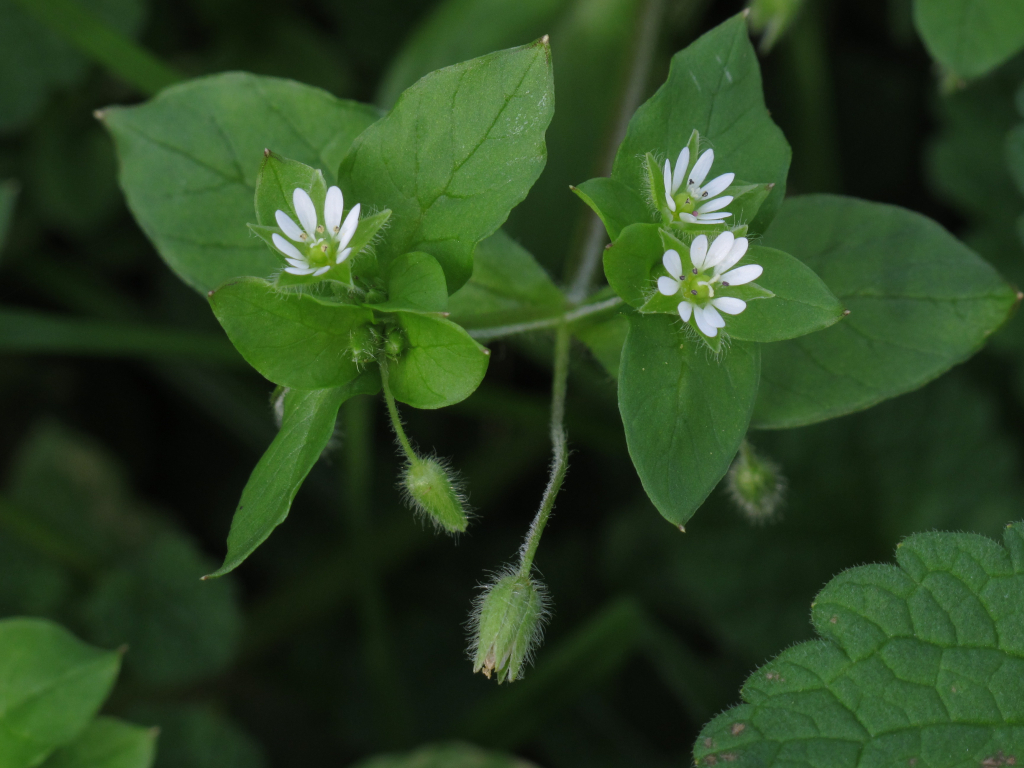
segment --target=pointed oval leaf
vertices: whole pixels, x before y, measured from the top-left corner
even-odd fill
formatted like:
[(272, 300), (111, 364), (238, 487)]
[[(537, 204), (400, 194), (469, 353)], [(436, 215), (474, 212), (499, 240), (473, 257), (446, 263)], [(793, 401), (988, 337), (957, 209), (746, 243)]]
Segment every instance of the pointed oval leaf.
[(266, 281), (258, 278), (242, 278), (225, 284), (208, 295), (211, 307), (232, 342), (246, 360), (267, 379), (282, 386), (304, 389), (321, 389), (342, 386), (355, 379), (359, 372), (352, 359), (350, 343), (352, 331), (373, 320), (372, 311), (355, 305), (327, 302), (308, 294), (278, 291)]
[(405, 311), (434, 313), (445, 312), (448, 308), (448, 294), (443, 270), (435, 258), (424, 252), (412, 252), (398, 257), (390, 265), (387, 283), (388, 289), (388, 297), (386, 302), (366, 306), (378, 311)]
[(435, 257), (444, 268), (449, 291), (454, 292), (468, 280), (472, 271), (472, 253), (476, 243), (498, 230), (514, 206), (523, 200), (545, 165), (546, 155), (544, 136), (554, 108), (550, 50), (546, 42), (537, 43), (494, 53), (428, 74), (404, 93), (389, 114), (359, 137), (338, 171), (346, 198), (393, 212), (392, 224), (378, 252), (382, 268), (399, 255), (412, 251), (425, 251)]
[(77, 738), (87, 726), (110, 691), (119, 671), (121, 656), (118, 652), (107, 651), (85, 644), (60, 626), (42, 619), (11, 618), (0, 620), (0, 723), (0, 764), (8, 768), (27, 768), (38, 764), (53, 750)]
[(703, 345), (682, 330), (680, 320), (661, 315), (633, 315), (621, 358), (618, 397), (629, 452), (648, 496), (664, 517), (678, 526), (686, 523), (728, 470), (746, 432), (757, 390), (760, 361), (759, 346), (739, 343), (732, 344), (719, 361)]
[(100, 717), (95, 719), (75, 741), (59, 749), (48, 757), (40, 768), (149, 768), (154, 764), (158, 730), (130, 724), (112, 717)]
[(614, 241), (625, 227), (635, 223), (652, 223), (653, 215), (639, 191), (612, 177), (596, 177), (573, 187), (572, 191), (598, 215), (604, 225), (610, 239)]
[(827, 584), (812, 605), (812, 621), (821, 638), (791, 647), (749, 677), (741, 692), (744, 703), (718, 716), (704, 728), (693, 750), (697, 765), (789, 766), (799, 768), (926, 765), (932, 768), (1019, 766), (1024, 745), (1024, 523), (1007, 527), (1003, 546), (976, 534), (923, 533), (904, 540), (897, 551), (898, 565), (867, 565), (847, 570)]
[(634, 114), (615, 159), (613, 177), (635, 190), (646, 189), (644, 157), (649, 151), (662, 161), (667, 158), (674, 163), (677, 155), (688, 142), (694, 129), (700, 132), (703, 149), (712, 148), (716, 151), (710, 177), (729, 172), (755, 183), (775, 183), (774, 187), (752, 222), (731, 222), (750, 225), (751, 231), (759, 233), (767, 227), (784, 196), (791, 152), (782, 132), (773, 122), (764, 103), (759, 65), (742, 15), (737, 15), (707, 33), (673, 57), (667, 82)]
[(204, 293), (237, 276), (268, 276), (279, 263), (244, 226), (250, 221), (257, 176), (265, 147), (323, 171), (328, 182), (334, 182), (337, 166), (356, 136), (379, 117), (375, 108), (336, 98), (325, 91), (287, 80), (241, 73), (226, 73), (200, 78), (164, 90), (156, 98), (136, 107), (112, 107), (98, 113), (113, 137), (120, 162), (120, 182), (133, 215), (165, 261), (187, 284)]
[(839, 196), (813, 195), (789, 199), (762, 242), (793, 254), (816, 272), (851, 314), (827, 330), (765, 347), (760, 393), (752, 424), (758, 428), (786, 428), (809, 424), (856, 411), (921, 386), (972, 355), (1007, 318), (1016, 302), (1016, 292), (990, 265), (932, 220), (906, 209)]
[(914, 0), (914, 23), (930, 54), (946, 69), (959, 77), (972, 78), (982, 75), (1009, 59), (1024, 46), (1024, 5), (1017, 0)]

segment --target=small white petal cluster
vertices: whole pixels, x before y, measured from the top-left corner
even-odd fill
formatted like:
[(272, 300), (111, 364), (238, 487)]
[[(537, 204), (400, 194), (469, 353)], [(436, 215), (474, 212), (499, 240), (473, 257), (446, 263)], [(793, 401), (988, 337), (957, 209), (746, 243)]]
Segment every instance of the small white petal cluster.
[(275, 246), (285, 257), (289, 266), (284, 269), (287, 274), (321, 276), (334, 266), (343, 263), (351, 253), (350, 243), (359, 224), (360, 205), (356, 203), (342, 223), (344, 208), (343, 194), (338, 186), (332, 186), (327, 191), (323, 214), (323, 226), (319, 225), (317, 211), (311, 198), (305, 190), (297, 187), (293, 192), (293, 205), (301, 227), (283, 210), (277, 210), (275, 214), (276, 222), (288, 239), (274, 232), (272, 239)]
[(709, 246), (707, 235), (696, 236), (690, 247), (690, 258), (692, 269), (689, 274), (684, 275), (680, 254), (672, 248), (663, 254), (663, 264), (669, 275), (658, 278), (658, 291), (665, 296), (681, 295), (682, 299), (676, 309), (684, 322), (689, 322), (692, 315), (699, 330), (707, 337), (713, 338), (726, 323), (721, 314), (738, 315), (746, 309), (746, 302), (736, 297), (716, 295), (716, 285), (720, 293), (723, 288), (743, 285), (756, 279), (764, 272), (760, 265), (750, 264), (734, 268), (746, 253), (749, 244), (747, 238), (737, 238), (730, 232), (726, 231), (717, 236)]
[(680, 221), (692, 223), (719, 224), (732, 214), (721, 210), (732, 202), (734, 198), (728, 195), (717, 197), (732, 184), (735, 178), (735, 173), (723, 174), (704, 184), (714, 161), (714, 151), (709, 149), (702, 153), (687, 174), (690, 161), (690, 147), (684, 147), (680, 153), (673, 169), (670, 161), (666, 159), (664, 169), (664, 182), (666, 202), (670, 210)]

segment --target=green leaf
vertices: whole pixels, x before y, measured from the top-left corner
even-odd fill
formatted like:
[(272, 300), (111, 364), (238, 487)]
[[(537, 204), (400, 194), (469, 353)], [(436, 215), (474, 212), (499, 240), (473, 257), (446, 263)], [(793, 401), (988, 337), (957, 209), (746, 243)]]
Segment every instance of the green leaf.
[(74, 742), (57, 750), (42, 764), (41, 768), (150, 768), (154, 762), (156, 750), (157, 731), (130, 724), (111, 717), (99, 717), (89, 724), (86, 730)]
[(943, 67), (960, 77), (971, 78), (981, 76), (1007, 60), (1024, 46), (1024, 6), (1017, 0), (914, 0), (914, 23), (929, 52)]
[(126, 659), (126, 668), (144, 681), (154, 685), (183, 685), (215, 674), (225, 669), (234, 658), (241, 632), (242, 619), (233, 584), (228, 580), (211, 583), (202, 583), (199, 578), (216, 566), (188, 538), (175, 532), (164, 532), (136, 550), (125, 562), (101, 576), (94, 592), (86, 598), (81, 609), (92, 639), (101, 644), (110, 646), (127, 645), (132, 651)]
[(869, 565), (851, 569), (831, 580), (812, 603), (812, 621), (821, 639), (795, 645), (751, 675), (742, 689), (743, 704), (722, 713), (704, 728), (693, 750), (697, 766), (719, 765), (724, 759), (742, 766), (830, 767), (927, 765), (931, 768), (1012, 765), (1019, 761), (1024, 741), (1024, 624), (1020, 607), (1024, 602), (1024, 538), (1020, 523), (1007, 527), (1003, 546), (976, 534), (925, 533), (906, 538), (897, 551), (897, 565)]
[(502, 753), (488, 752), (466, 743), (452, 742), (421, 747), (412, 752), (402, 754), (378, 756), (357, 763), (353, 768), (535, 768), (534, 764)]
[(757, 391), (760, 362), (759, 347), (740, 343), (732, 344), (721, 360), (715, 359), (702, 345), (681, 329), (679, 320), (659, 315), (645, 316), (633, 315), (622, 354), (619, 381), (619, 405), (630, 455), (647, 494), (664, 517), (678, 526), (686, 523), (727, 471), (746, 432)]
[(265, 280), (250, 277), (232, 281), (211, 292), (209, 298), (212, 309), (234, 345), (248, 362), (269, 380), (283, 386), (309, 390), (340, 387), (355, 379), (358, 373), (349, 348), (351, 332), (373, 320), (372, 311), (359, 306), (324, 301), (309, 294), (278, 291)]
[(426, 251), (435, 257), (444, 269), (449, 291), (453, 292), (468, 280), (472, 271), (472, 253), (476, 243), (496, 231), (538, 178), (546, 159), (544, 133), (553, 113), (554, 101), (549, 47), (541, 41), (527, 46), (501, 51), (438, 71), (423, 78), (404, 93), (390, 113), (360, 136), (343, 162), (339, 174), (346, 200), (393, 211), (393, 223), (377, 254), (383, 268), (399, 255), (411, 251)]
[(773, 342), (796, 338), (831, 326), (843, 317), (844, 308), (821, 279), (802, 262), (785, 252), (760, 246), (751, 246), (742, 263), (759, 264), (765, 271), (757, 280), (756, 285), (773, 293), (773, 298), (748, 301), (746, 309), (738, 315), (726, 317), (726, 331), (730, 337), (741, 341)]
[(130, 715), (133, 720), (160, 729), (159, 748), (154, 768), (265, 768), (267, 760), (260, 746), (225, 715), (210, 705), (182, 704), (155, 704), (147, 703), (131, 708)]
[(650, 152), (663, 161), (666, 157), (673, 162), (689, 140), (693, 130), (699, 130), (702, 141), (715, 150), (715, 160), (709, 178), (728, 171), (757, 183), (775, 183), (774, 187), (753, 221), (747, 222), (754, 233), (763, 232), (783, 200), (791, 152), (781, 131), (771, 119), (764, 103), (758, 61), (750, 42), (743, 15), (737, 15), (707, 33), (673, 57), (667, 82), (634, 114), (615, 160), (613, 177), (635, 190), (646, 189), (644, 155)]
[(227, 543), (227, 554), (221, 568), (203, 578), (219, 577), (237, 568), (286, 518), (296, 494), (333, 434), (339, 408), (350, 397), (360, 394), (375, 394), (381, 386), (376, 372), (367, 371), (346, 386), (312, 391), (290, 390), (285, 393), (281, 428), (253, 471), (246, 485), (232, 521)]
[[(622, 299), (635, 308), (641, 308), (656, 290), (656, 276), (652, 278), (652, 271), (660, 265), (665, 250), (663, 246), (660, 226), (655, 224), (634, 224), (625, 228), (618, 237), (604, 253), (604, 271), (609, 284)], [(688, 259), (688, 250), (679, 252), (684, 259)]]
[[(169, 88), (150, 101), (137, 107), (112, 107), (99, 114), (114, 138), (120, 161), (120, 182), (133, 215), (169, 266), (189, 285), (204, 293), (237, 276), (268, 276), (279, 263), (244, 226), (250, 221), (257, 177), (265, 147), (323, 171), (328, 182), (334, 182), (337, 166), (356, 136), (377, 119), (374, 108), (333, 97), (327, 92), (291, 81), (242, 73), (225, 73), (201, 78)], [(155, 183), (159, 178), (173, 183)]]
[(625, 184), (617, 179), (608, 177), (597, 177), (572, 188), (572, 191), (582, 200), (601, 218), (610, 239), (614, 241), (625, 227), (635, 223), (651, 223), (653, 215), (638, 190)]
[(0, 725), (0, 763), (6, 768), (27, 768), (38, 764), (53, 750), (77, 738), (92, 719), (112, 688), (120, 666), (120, 654), (95, 648), (82, 642), (58, 625), (41, 619), (13, 618), (0, 620)]
[(413, 407), (424, 409), (436, 409), (462, 401), (476, 390), (485, 375), (489, 360), (490, 351), (473, 340), (463, 328), (443, 318), (402, 311), (393, 314), (406, 336), (409, 347), (397, 360), (390, 360), (388, 374), (389, 384), (396, 399)]
[(0, 254), (2, 254), (3, 249), (13, 217), (16, 201), (20, 187), (15, 180), (11, 179), (0, 182)]
[(478, 245), (474, 257), (473, 276), (466, 284), (450, 297), (449, 306), (451, 319), (469, 329), (493, 327), (525, 322), (551, 316), (565, 310), (566, 298), (532, 255), (500, 229)]
[(814, 270), (852, 314), (830, 329), (764, 348), (760, 393), (752, 424), (758, 428), (787, 428), (813, 423), (856, 411), (919, 387), (973, 354), (1006, 319), (1016, 301), (1015, 291), (989, 265), (932, 220), (897, 207), (836, 196), (818, 195), (789, 199), (762, 242), (791, 253)]
[(448, 309), (449, 299), (443, 270), (435, 258), (424, 252), (412, 252), (398, 257), (391, 264), (387, 280), (388, 298), (386, 302), (366, 306), (378, 311), (392, 311), (401, 310), (415, 312), (435, 313), (444, 312)]

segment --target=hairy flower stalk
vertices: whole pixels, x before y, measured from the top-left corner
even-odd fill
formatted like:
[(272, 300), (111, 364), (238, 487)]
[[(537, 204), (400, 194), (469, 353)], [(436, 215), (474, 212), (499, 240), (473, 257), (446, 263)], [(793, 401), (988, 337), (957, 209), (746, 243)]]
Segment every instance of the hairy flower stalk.
[(681, 297), (677, 310), (683, 322), (688, 323), (692, 316), (699, 331), (711, 339), (727, 324), (721, 314), (738, 315), (746, 309), (746, 302), (739, 298), (727, 295), (728, 289), (750, 283), (763, 273), (762, 266), (751, 264), (734, 268), (746, 253), (748, 246), (747, 238), (737, 238), (730, 232), (726, 231), (717, 236), (709, 248), (707, 235), (695, 237), (690, 247), (691, 268), (685, 275), (680, 254), (672, 248), (663, 254), (663, 266), (669, 275), (659, 277), (657, 284), (658, 290), (662, 295), (671, 297), (677, 295)]
[(317, 277), (323, 275), (333, 267), (341, 264), (350, 256), (352, 249), (348, 247), (358, 227), (361, 206), (357, 202), (343, 222), (344, 204), (343, 194), (338, 186), (331, 186), (327, 191), (323, 214), (323, 224), (319, 223), (317, 211), (311, 197), (304, 189), (296, 188), (293, 192), (293, 207), (301, 226), (294, 221), (284, 210), (277, 210), (275, 214), (276, 222), (288, 239), (275, 232), (272, 236), (273, 245), (284, 255), (289, 266), (283, 270), (287, 273), (300, 276), (311, 275)]
[(711, 148), (701, 154), (690, 168), (691, 153), (689, 147), (684, 147), (677, 158), (674, 168), (667, 158), (665, 162), (663, 176), (666, 202), (670, 211), (679, 221), (691, 223), (719, 224), (732, 214), (722, 210), (735, 199), (728, 195), (720, 196), (734, 181), (735, 173), (722, 174), (704, 184), (714, 161), (714, 152)]

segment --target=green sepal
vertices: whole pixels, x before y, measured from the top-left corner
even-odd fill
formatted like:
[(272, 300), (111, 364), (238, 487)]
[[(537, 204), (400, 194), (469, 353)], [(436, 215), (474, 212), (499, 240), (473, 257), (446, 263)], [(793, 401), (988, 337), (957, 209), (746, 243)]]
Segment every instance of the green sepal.
[(626, 226), (636, 223), (650, 223), (652, 219), (652, 212), (639, 192), (617, 180), (609, 177), (596, 177), (570, 189), (597, 214), (601, 220), (611, 240), (615, 240)]
[(396, 399), (413, 407), (424, 409), (436, 409), (459, 402), (473, 393), (482, 381), (488, 367), (490, 351), (472, 339), (462, 327), (444, 318), (407, 311), (397, 311), (391, 315), (404, 332), (408, 342), (408, 348), (395, 360), (389, 361), (388, 378), (389, 384)]
[(265, 226), (275, 226), (275, 215), (277, 210), (282, 210), (301, 226), (293, 205), (293, 194), (295, 189), (300, 188), (306, 191), (310, 196), (319, 216), (322, 218), (328, 185), (321, 171), (297, 161), (282, 157), (267, 149), (257, 179), (255, 194), (255, 209), (258, 224)]
[(266, 280), (251, 277), (230, 281), (208, 295), (211, 308), (232, 342), (246, 360), (270, 381), (291, 388), (309, 390), (344, 386), (360, 373), (349, 351), (349, 341), (354, 330), (373, 321), (373, 312), (357, 305), (329, 302), (308, 294), (278, 291)]

